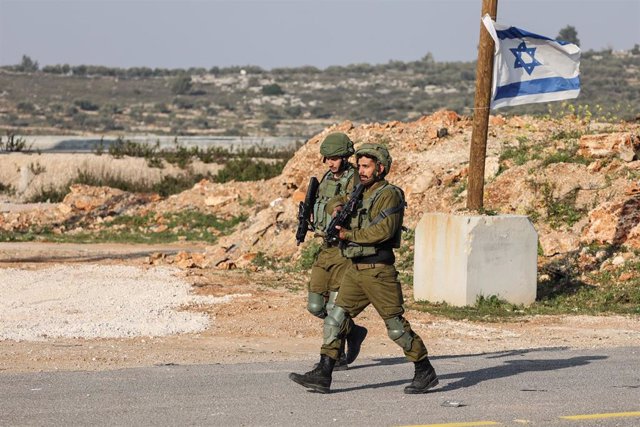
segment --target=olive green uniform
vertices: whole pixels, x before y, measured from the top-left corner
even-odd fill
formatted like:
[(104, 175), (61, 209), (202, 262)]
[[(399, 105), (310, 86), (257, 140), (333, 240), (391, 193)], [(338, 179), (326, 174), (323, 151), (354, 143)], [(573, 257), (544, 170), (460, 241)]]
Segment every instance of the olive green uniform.
[[(336, 360), (345, 336), (349, 333), (350, 325), (349, 318), (355, 317), (371, 303), (385, 322), (389, 337), (402, 347), (405, 355), (413, 363), (427, 358), (427, 350), (422, 340), (412, 329), (408, 321), (404, 318), (403, 297), (397, 271), (394, 266), (395, 259), (393, 249), (399, 247), (404, 210), (404, 196), (401, 190), (382, 179), (366, 189), (350, 224), (350, 229), (345, 232), (346, 245), (341, 252), (352, 261), (346, 270), (334, 308), (325, 319), (324, 342), (320, 353)], [(349, 196), (338, 196), (327, 203), (327, 212), (332, 212), (336, 206), (344, 204)]]
[[(311, 313), (320, 318), (324, 318), (333, 305), (333, 300), (340, 287), (343, 276), (351, 261), (344, 257), (338, 247), (329, 245), (323, 240), (322, 246), (311, 269), (311, 277), (308, 286), (309, 296), (307, 308)], [(328, 225), (332, 217), (326, 213), (326, 205), (332, 198), (350, 193), (354, 186), (357, 175), (354, 166), (348, 163), (346, 168), (340, 177), (335, 177), (330, 171), (325, 174), (318, 188), (318, 196), (314, 208), (314, 226), (317, 236), (324, 236)]]

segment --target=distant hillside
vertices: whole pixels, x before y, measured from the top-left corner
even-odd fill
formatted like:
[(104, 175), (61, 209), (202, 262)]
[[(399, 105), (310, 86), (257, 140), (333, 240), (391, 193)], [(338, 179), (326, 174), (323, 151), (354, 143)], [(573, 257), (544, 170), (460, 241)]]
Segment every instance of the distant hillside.
[[(82, 132), (115, 133), (119, 132), (182, 135), (280, 135), (308, 137), (320, 131), (330, 124), (347, 119), (357, 123), (411, 120), (444, 108), (471, 115), (474, 95), (475, 62), (436, 62), (428, 54), (419, 61), (408, 62), (394, 61), (380, 65), (357, 64), (319, 69), (314, 67), (282, 68), (266, 70), (253, 66), (203, 69), (199, 68), (166, 70), (140, 67), (127, 69), (82, 65), (76, 66), (62, 65), (39, 67), (30, 58), (22, 64), (0, 68), (0, 133), (69, 134)], [(530, 114), (560, 116), (569, 113), (602, 120), (637, 120), (640, 113), (640, 51), (637, 47), (628, 52), (592, 51), (583, 53), (581, 67), (582, 89), (580, 97), (572, 102), (541, 104), (498, 110), (503, 115)]]

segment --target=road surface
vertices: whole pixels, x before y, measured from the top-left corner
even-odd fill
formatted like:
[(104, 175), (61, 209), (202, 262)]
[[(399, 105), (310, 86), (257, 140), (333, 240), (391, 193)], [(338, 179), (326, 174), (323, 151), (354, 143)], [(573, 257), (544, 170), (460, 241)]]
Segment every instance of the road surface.
[(56, 372), (0, 374), (0, 425), (219, 425), (224, 426), (247, 425), (323, 426), (328, 425), (380, 426), (421, 425), (479, 426), (484, 425), (587, 426), (640, 426), (640, 346), (628, 348), (574, 350), (563, 348), (544, 348), (459, 356), (455, 355), (434, 357), (433, 363), (439, 373), (440, 385), (427, 395), (406, 395), (401, 392), (412, 376), (413, 367), (402, 358), (360, 359), (349, 370), (335, 373), (331, 394), (323, 395), (308, 391), (287, 378), (289, 371), (304, 372), (310, 367), (308, 362), (191, 365), (187, 366), (173, 365), (99, 372)]

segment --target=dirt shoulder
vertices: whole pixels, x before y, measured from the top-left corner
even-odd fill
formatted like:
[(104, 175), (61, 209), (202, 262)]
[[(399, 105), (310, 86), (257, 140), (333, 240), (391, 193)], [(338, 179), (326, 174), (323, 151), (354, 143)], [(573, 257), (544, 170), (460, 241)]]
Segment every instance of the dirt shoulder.
[[(320, 346), (322, 322), (306, 312), (306, 274), (279, 274), (269, 271), (223, 271), (215, 269), (188, 269), (178, 274), (192, 285), (194, 294), (211, 296), (240, 295), (228, 303), (192, 306), (184, 309), (209, 314), (210, 326), (202, 332), (158, 337), (79, 339), (55, 338), (35, 342), (0, 340), (0, 372), (14, 372), (68, 370), (104, 370), (167, 364), (235, 363), (316, 359)], [(450, 320), (417, 311), (410, 311), (405, 315), (425, 341), (432, 355), (466, 354), (546, 347), (594, 348), (638, 345), (640, 341), (640, 318), (616, 316), (537, 316), (506, 323), (482, 323)], [(139, 266), (142, 270), (150, 267), (146, 253), (171, 252), (180, 249), (180, 245), (145, 247), (129, 245), (48, 245), (34, 244), (0, 244), (0, 268), (40, 269), (66, 262)], [(387, 336), (383, 323), (370, 306), (355, 320), (370, 329), (362, 351), (362, 358), (400, 357), (402, 352)]]

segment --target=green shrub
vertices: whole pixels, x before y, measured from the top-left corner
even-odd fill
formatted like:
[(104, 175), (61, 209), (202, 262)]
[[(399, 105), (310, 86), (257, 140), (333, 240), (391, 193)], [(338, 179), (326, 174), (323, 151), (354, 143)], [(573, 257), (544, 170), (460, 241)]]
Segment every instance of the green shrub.
[(193, 84), (191, 76), (184, 74), (186, 75), (181, 75), (174, 78), (171, 82), (171, 92), (176, 95), (183, 95), (187, 94), (192, 90)]
[(280, 161), (273, 163), (269, 163), (261, 161), (256, 161), (246, 158), (240, 159), (234, 159), (229, 161), (225, 164), (224, 168), (219, 171), (215, 178), (215, 182), (222, 183), (232, 181), (252, 181), (271, 178), (280, 174), (287, 161)]
[(21, 137), (18, 137), (13, 134), (8, 134), (5, 139), (0, 136), (0, 151), (11, 152), (15, 152), (30, 151), (32, 145), (28, 145), (25, 139)]
[(274, 84), (268, 84), (263, 86), (261, 90), (263, 95), (268, 96), (277, 96), (282, 95), (285, 93), (281, 86), (276, 83), (272, 83)]
[(32, 203), (43, 203), (47, 202), (56, 203), (62, 202), (65, 197), (70, 191), (68, 185), (57, 188), (50, 185), (46, 187), (40, 188), (35, 194), (28, 198), (27, 202)]
[(91, 101), (82, 99), (83, 100), (76, 100), (75, 99), (74, 104), (82, 110), (87, 111), (95, 111), (99, 110), (99, 106)]
[(298, 262), (298, 266), (300, 269), (307, 270), (311, 268), (322, 248), (322, 247), (317, 241), (312, 241), (302, 250), (301, 256)]

